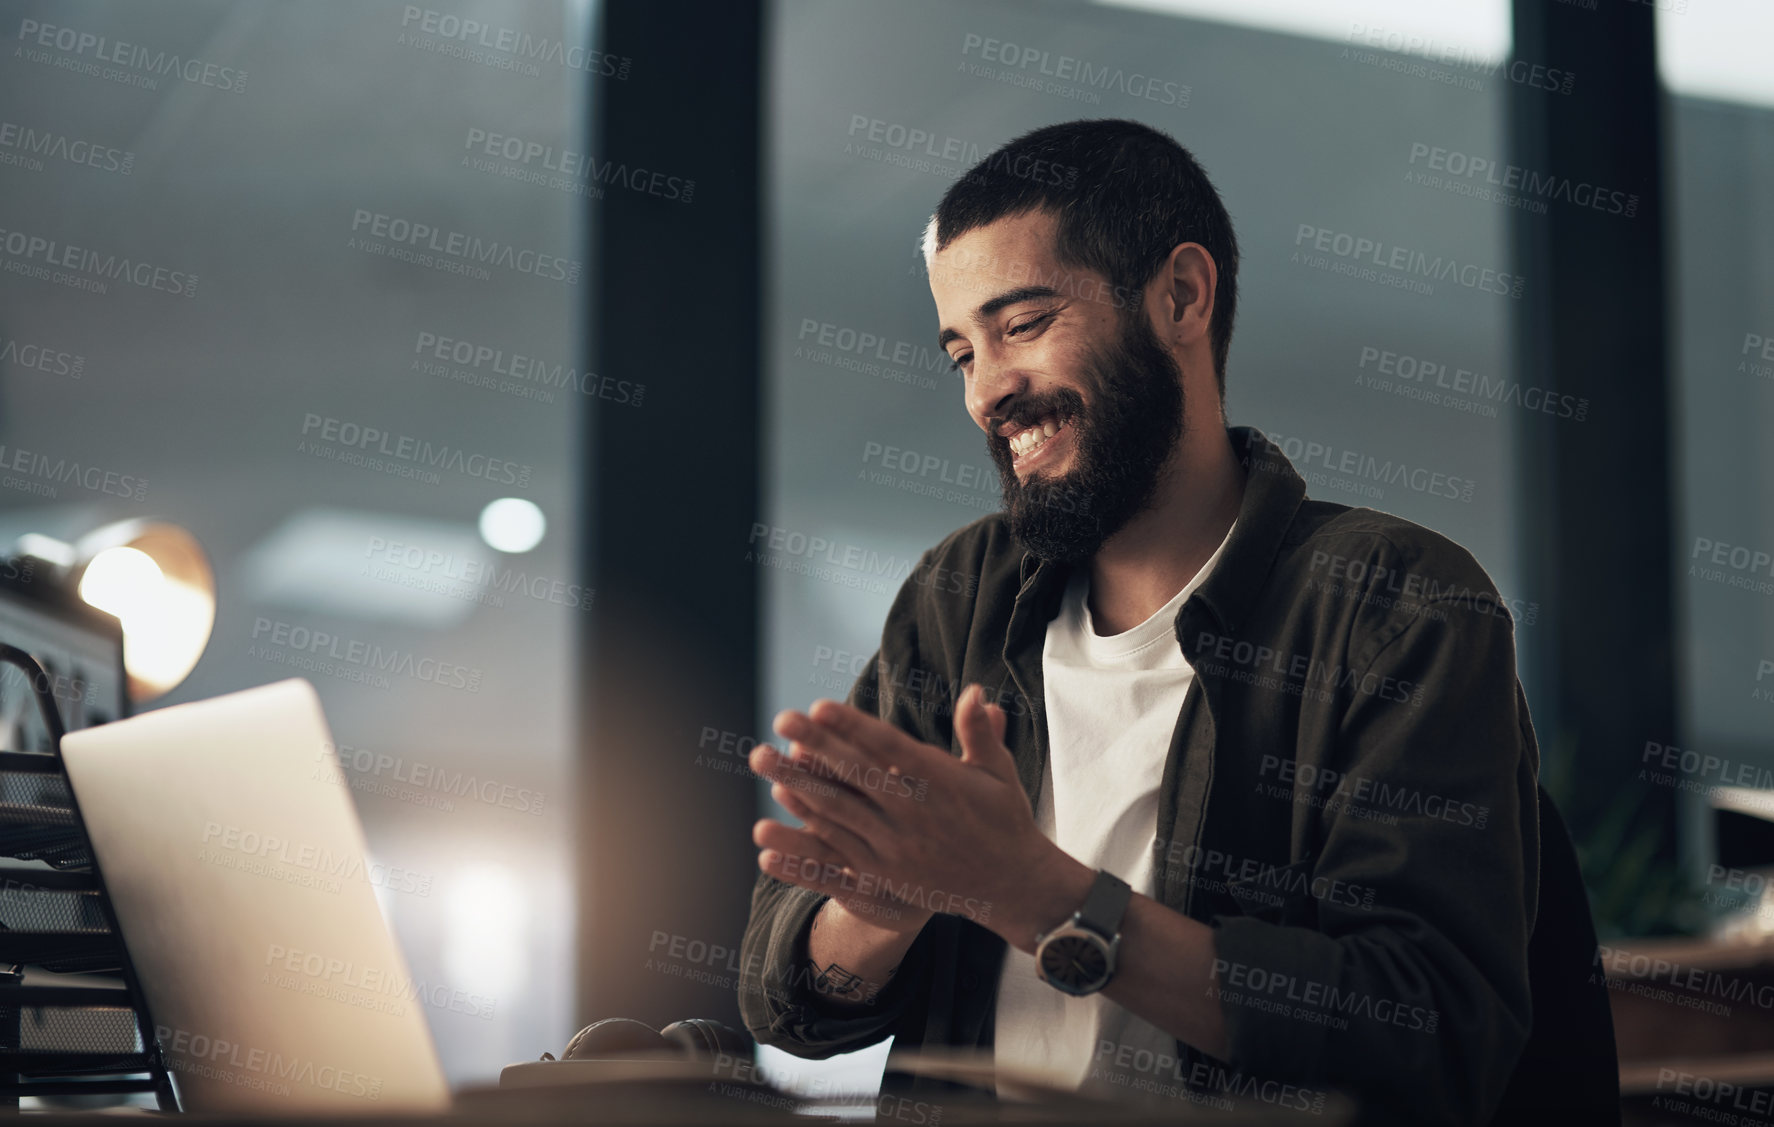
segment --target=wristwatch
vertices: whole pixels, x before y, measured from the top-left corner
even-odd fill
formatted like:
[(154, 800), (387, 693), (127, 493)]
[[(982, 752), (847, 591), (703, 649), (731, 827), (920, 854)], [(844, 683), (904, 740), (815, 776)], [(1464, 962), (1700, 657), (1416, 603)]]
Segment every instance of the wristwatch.
[(1036, 938), (1035, 960), (1038, 977), (1068, 995), (1085, 996), (1102, 990), (1114, 976), (1120, 936), (1119, 929), (1133, 890), (1127, 883), (1104, 869), (1099, 871), (1082, 907), (1066, 922)]

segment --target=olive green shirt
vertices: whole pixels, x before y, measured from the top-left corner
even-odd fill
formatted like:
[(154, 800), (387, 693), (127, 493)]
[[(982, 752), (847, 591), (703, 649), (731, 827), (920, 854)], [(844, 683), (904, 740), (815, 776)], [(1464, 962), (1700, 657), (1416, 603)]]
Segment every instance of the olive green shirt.
[[(1219, 564), (1176, 615), (1175, 638), (1196, 673), (1180, 711), (1163, 773), (1154, 849), (1156, 899), (1214, 929), (1216, 987), (1204, 1004), (1220, 1004), (1230, 1047), (1222, 1062), (1179, 1042), (1168, 1084), (1259, 1078), (1348, 1093), (1378, 1122), (1485, 1123), (1500, 1100), (1532, 1027), (1527, 961), (1538, 891), (1537, 744), (1515, 667), (1514, 616), (1471, 553), (1445, 537), (1388, 513), (1306, 498), (1303, 478), (1259, 430), (1237, 426), (1228, 435), (1247, 472), (1238, 518)], [(951, 713), (962, 688), (977, 681), (1008, 714), (1007, 743), (1033, 806), (1049, 752), (1042, 703), (1042, 647), (1070, 569), (1022, 550), (997, 512), (956, 531), (923, 555), (892, 603), (880, 642), (848, 699), (923, 741), (961, 754)], [(760, 874), (742, 947), (741, 1012), (758, 1041), (816, 1060), (895, 1037), (895, 1046), (989, 1046), (1005, 942), (984, 926), (990, 906), (946, 898), (872, 1006), (846, 1006), (823, 998), (805, 969), (807, 929), (824, 896)]]

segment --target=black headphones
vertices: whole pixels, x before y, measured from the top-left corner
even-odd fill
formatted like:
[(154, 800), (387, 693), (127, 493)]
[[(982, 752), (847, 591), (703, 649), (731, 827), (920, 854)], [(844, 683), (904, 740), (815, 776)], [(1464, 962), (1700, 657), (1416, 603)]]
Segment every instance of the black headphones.
[[(726, 1056), (750, 1058), (754, 1045), (750, 1037), (712, 1019), (691, 1019), (675, 1022), (659, 1030), (639, 1021), (623, 1018), (606, 1018), (583, 1028), (569, 1041), (560, 1060), (598, 1059), (629, 1053), (674, 1053), (697, 1060)], [(543, 1060), (554, 1060), (553, 1055), (544, 1053)]]

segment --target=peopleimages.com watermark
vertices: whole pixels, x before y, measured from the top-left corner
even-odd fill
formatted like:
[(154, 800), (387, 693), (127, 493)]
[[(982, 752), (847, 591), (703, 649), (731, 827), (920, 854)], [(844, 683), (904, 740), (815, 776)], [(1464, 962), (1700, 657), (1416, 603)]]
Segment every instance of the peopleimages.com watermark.
[(760, 745), (772, 747), (785, 758), (788, 754), (788, 747), (742, 733), (705, 724), (701, 729), (693, 765), (755, 781), (759, 777), (752, 773), (749, 766), (749, 753)]
[(405, 1014), (405, 1003), (415, 1002), (426, 1007), (488, 1021), (493, 1019), (496, 999), (441, 983), (430, 983), (404, 974), (281, 944), (269, 944), (260, 978), (261, 983), (359, 1008), (400, 1016)]
[(130, 43), (67, 26), (48, 24), (32, 19), (21, 19), (15, 38), (20, 45), (13, 50), (12, 57), (147, 90), (159, 90), (162, 78), (236, 94), (246, 92), (247, 70)]
[(1465, 579), (1450, 579), (1385, 564), (1365, 556), (1353, 556), (1314, 549), (1309, 558), (1309, 569), (1313, 574), (1305, 586), (1324, 593), (1434, 621), (1447, 621), (1452, 610), (1508, 619), (1519, 625), (1530, 626), (1537, 622), (1539, 603), (1505, 597), (1487, 586), (1474, 586)]
[(6, 257), (0, 269), (16, 275), (101, 295), (109, 293), (111, 283), (121, 283), (141, 288), (190, 298), (196, 296), (198, 275), (121, 255), (80, 247), (38, 234), (17, 230), (0, 229), (0, 250)]
[(1598, 945), (1593, 959), (1594, 973), (1605, 977), (1609, 989), (1633, 994), (1680, 1007), (1729, 1017), (1732, 1011), (1729, 1002), (1752, 1005), (1765, 1010), (1774, 1009), (1774, 985), (1724, 973), (1717, 970), (1605, 945)]
[[(845, 905), (849, 911), (897, 920), (908, 906), (936, 913), (958, 915), (981, 925), (989, 923), (993, 910), (992, 902), (938, 888), (932, 889), (907, 881), (894, 881), (891, 877), (847, 868), (831, 861), (785, 853), (782, 857), (782, 869), (791, 877), (820, 881), (826, 889), (835, 888), (850, 896), (863, 898), (869, 903)], [(891, 901), (891, 905), (878, 902), (878, 897)]]
[(365, 860), (359, 853), (333, 853), (329, 848), (211, 820), (202, 831), (198, 860), (216, 867), (244, 872), (298, 887), (312, 888), (335, 895), (342, 891), (343, 883), (362, 881), (374, 887), (428, 898), (434, 884), (430, 874)]
[(1774, 897), (1770, 897), (1769, 892), (1774, 883), (1766, 873), (1732, 866), (1725, 866), (1714, 863), (1709, 865), (1701, 901), (1709, 907), (1732, 913), (1745, 912), (1762, 921), (1774, 920)]
[(1101, 105), (1104, 93), (1114, 93), (1167, 108), (1187, 109), (1193, 91), (1189, 84), (1026, 44), (968, 31), (962, 36), (960, 72), (1013, 86), (1092, 105)]
[(989, 492), (996, 491), (1002, 486), (995, 467), (956, 463), (940, 455), (925, 454), (872, 440), (863, 443), (861, 459), (865, 465), (876, 464), (882, 467), (921, 477), (935, 476), (940, 483)]
[[(812, 650), (811, 667), (806, 684), (836, 695), (846, 694), (866, 670), (876, 651), (853, 651), (817, 643)], [(876, 676), (870, 681), (877, 686), (882, 679), (891, 686), (915, 695), (932, 691), (946, 698), (951, 695), (951, 686), (939, 671), (913, 666), (905, 670), (903, 678), (890, 662), (877, 662)]]
[(64, 457), (55, 457), (0, 443), (0, 487), (48, 499), (60, 497), (60, 487), (73, 486), (99, 495), (137, 501), (145, 500), (147, 479)]
[(1213, 980), (1206, 993), (1211, 998), (1342, 1032), (1349, 1030), (1351, 1017), (1374, 1024), (1434, 1035), (1439, 1028), (1439, 1012), (1435, 1009), (1263, 967), (1215, 957), (1212, 964)]
[(1410, 143), (1407, 182), (1545, 215), (1548, 200), (1630, 218), (1638, 214), (1639, 195), (1555, 174), (1544, 174), (1521, 166), (1421, 142)]
[(644, 969), (655, 973), (722, 989), (730, 994), (741, 990), (770, 999), (779, 1004), (793, 1003), (797, 993), (844, 994), (831, 978), (815, 970), (808, 960), (792, 961), (781, 967), (764, 966), (765, 952), (757, 950), (743, 957), (740, 948), (656, 929), (650, 939)]
[(184, 1076), (215, 1080), (276, 1095), (291, 1095), (291, 1084), (302, 1084), (376, 1102), (385, 1086), (382, 1077), (360, 1073), (345, 1064), (323, 1063), (300, 1056), (286, 1057), (278, 1052), (246, 1046), (225, 1038), (190, 1032), (178, 1027), (157, 1025), (155, 1032), (168, 1068)]
[(127, 175), (131, 173), (135, 160), (135, 153), (49, 129), (44, 129), (0, 119), (0, 164), (34, 172), (43, 172), (45, 159), (65, 162), (72, 165)]
[(1673, 1067), (1659, 1067), (1655, 1093), (1647, 1106), (1658, 1111), (1677, 1114), (1699, 1123), (1715, 1123), (1741, 1127), (1766, 1126), (1774, 1121), (1774, 1093), (1763, 1087), (1751, 1087)]
[(1215, 894), (1234, 895), (1275, 908), (1284, 907), (1289, 897), (1305, 896), (1323, 903), (1367, 911), (1373, 908), (1378, 891), (1371, 886), (1345, 880), (1316, 876), (1295, 865), (1283, 865), (1202, 846), (1193, 842), (1155, 836), (1153, 849), (1155, 870), (1163, 873), (1162, 886), (1167, 891), (1184, 888)]
[(1059, 164), (1043, 158), (1009, 155), (982, 145), (917, 126), (858, 113), (852, 113), (843, 154), (953, 179), (999, 177), (1027, 180), (1050, 185), (1069, 185), (1075, 182), (1080, 171), (1077, 166)]
[(543, 65), (618, 80), (628, 79), (633, 60), (560, 39), (408, 4), (403, 10), (396, 44), (439, 55), (534, 77), (540, 76)]
[(826, 1073), (764, 1065), (751, 1057), (717, 1053), (711, 1065), (712, 1080), (708, 1090), (713, 1094), (791, 1112), (799, 1109), (803, 1100), (819, 1104), (822, 1109), (843, 1108), (872, 1109), (873, 1114), (868, 1121), (901, 1120), (917, 1127), (939, 1127), (943, 1109), (941, 1105), (878, 1091), (873, 1087), (853, 1087), (854, 1081), (835, 1078)]
[(929, 778), (904, 773), (895, 768), (865, 767), (843, 762), (832, 762), (813, 756), (793, 760), (791, 748), (705, 724), (701, 729), (694, 765), (751, 779), (766, 778), (752, 773), (749, 763), (750, 752), (759, 746), (772, 747), (788, 766), (788, 773), (771, 781), (799, 793), (835, 797), (843, 792), (828, 781), (833, 780), (859, 792), (924, 801), (928, 796)]
[(1364, 235), (1357, 235), (1301, 222), (1297, 225), (1293, 255), (1290, 261), (1336, 274), (1427, 295), (1435, 292), (1432, 283), (1446, 281), (1477, 292), (1518, 299), (1523, 295), (1524, 277), (1445, 254), (1434, 254)]
[(1202, 630), (1195, 639), (1195, 664), (1197, 671), (1322, 703), (1333, 703), (1337, 692), (1366, 695), (1383, 702), (1420, 706), (1425, 697), (1425, 684), (1374, 672), (1368, 666), (1360, 669), (1338, 662), (1328, 662), (1310, 653), (1290, 652), (1236, 636)]
[(696, 185), (694, 179), (607, 159), (539, 141), (469, 126), (463, 146), (461, 166), (518, 182), (536, 185), (595, 200), (604, 200), (608, 188), (616, 187), (629, 192), (686, 204), (693, 201)]
[(1406, 784), (1309, 764), (1299, 764), (1294, 758), (1265, 754), (1260, 759), (1258, 791), (1270, 797), (1301, 803), (1357, 818), (1396, 825), (1400, 813), (1455, 825), (1483, 829), (1488, 825), (1489, 805), (1453, 798)]
[(1751, 332), (1745, 334), (1739, 355), (1746, 359), (1740, 359), (1736, 371), (1763, 378), (1774, 379), (1774, 334), (1766, 335)]
[[(771, 780), (752, 772), (749, 762), (750, 751), (761, 744), (772, 747), (786, 760), (791, 753), (787, 747), (711, 726), (704, 726), (698, 741), (698, 750), (693, 765), (754, 782), (761, 780), (776, 782), (803, 795), (818, 795), (829, 799), (842, 793), (838, 787), (813, 780), (812, 773), (798, 770), (781, 780)], [(873, 778), (877, 787), (888, 780), (884, 773), (877, 772)]]
[[(0, 903), (15, 905), (44, 905), (75, 898), (93, 898), (97, 893), (45, 887), (26, 880), (20, 880), (13, 877), (7, 877), (0, 881)], [(98, 904), (93, 900), (95, 910)]]
[(1498, 403), (1579, 422), (1586, 420), (1590, 400), (1556, 392), (1499, 376), (1491, 376), (1435, 359), (1414, 356), (1366, 344), (1359, 351), (1357, 385), (1452, 410), (1488, 418), (1498, 418)]
[[(856, 479), (868, 484), (986, 512), (996, 512), (1002, 508), (1002, 483), (995, 466), (960, 462), (945, 456), (917, 451), (870, 439), (863, 442), (860, 468)], [(1034, 500), (1039, 506), (1069, 512), (1088, 512), (1092, 501), (1091, 494), (1064, 483), (1043, 491)]]
[(1641, 766), (1637, 779), (1675, 790), (1710, 796), (1720, 788), (1774, 789), (1774, 771), (1755, 763), (1648, 740), (1641, 753)]
[(554, 403), (557, 392), (569, 391), (578, 395), (632, 407), (642, 406), (647, 384), (603, 376), (521, 352), (419, 330), (412, 351), (410, 370), (523, 399)]
[(1233, 1098), (1321, 1116), (1329, 1096), (1327, 1092), (1241, 1072), (1205, 1059), (1186, 1060), (1146, 1045), (1100, 1038), (1094, 1054), (1088, 1078), (1143, 1095), (1168, 1097), (1224, 1111), (1237, 1110)]
[(378, 581), (492, 608), (504, 607), (508, 595), (575, 610), (589, 611), (594, 603), (595, 589), (581, 584), (532, 573), (519, 566), (456, 556), (453, 552), (374, 536), (367, 538), (362, 573)]
[(1424, 495), (1471, 502), (1476, 484), (1474, 480), (1398, 459), (1384, 458), (1317, 440), (1264, 431), (1264, 436), (1281, 452), (1308, 483), (1339, 489), (1378, 499), (1385, 497), (1383, 486), (1401, 486)]
[(335, 745), (323, 744), (316, 757), (316, 768), (309, 774), (312, 779), (425, 807), (449, 812), (457, 809), (457, 800), (539, 817), (544, 809), (544, 794), (539, 790), (477, 775), (471, 770), (443, 766), (416, 759), (343, 744)]
[[(1098, 304), (1123, 312), (1142, 308), (1144, 292), (1139, 286), (1115, 284), (1092, 272), (1008, 256), (995, 250), (954, 245), (941, 252), (941, 258), (927, 261), (921, 257), (908, 268), (908, 273), (923, 271), (933, 279), (940, 275), (967, 289), (986, 293), (990, 287), (988, 279), (1016, 287), (1043, 287), (1059, 297)], [(947, 367), (958, 376), (959, 368), (944, 352), (942, 357)]]
[(440, 483), (439, 469), (498, 484), (528, 488), (533, 470), (530, 465), (386, 430), (382, 427), (305, 412), (296, 453), (433, 484)]
[[(101, 684), (76, 665), (72, 674), (59, 670), (45, 670), (29, 673), (10, 664), (0, 665), (0, 699), (13, 700), (19, 694), (29, 695), (46, 691), (64, 709), (71, 708), (74, 716), (82, 715), (84, 706), (103, 708), (109, 703), (101, 694)], [(36, 561), (33, 556), (0, 560), (0, 579), (28, 582), (34, 577)]]
[[(873, 654), (818, 644), (813, 648), (812, 669), (804, 683), (841, 697), (855, 687), (858, 707), (868, 712), (880, 707), (885, 714), (902, 706), (919, 715), (929, 713), (932, 718), (952, 715), (965, 685), (956, 682), (943, 671), (910, 663), (876, 658), (872, 675), (859, 683)], [(1037, 713), (1043, 705), (1039, 697), (1026, 698), (1008, 679), (994, 689), (982, 684), (982, 703), (993, 704), (1011, 717)]]
[(87, 361), (83, 355), (59, 348), (13, 337), (0, 336), (0, 364), (9, 364), (18, 369), (35, 371), (50, 375), (81, 379), (85, 375)]
[[(1697, 536), (1690, 554), (1689, 576), (1730, 587), (1765, 595), (1774, 594), (1774, 554), (1765, 549), (1756, 549)], [(1769, 578), (1760, 578), (1765, 573)]]
[(825, 365), (927, 390), (937, 389), (955, 375), (950, 357), (941, 349), (810, 317), (802, 317), (791, 358)]
[[(1624, 2), (1678, 15), (1685, 15), (1689, 7), (1689, 0), (1624, 0)], [(1555, 0), (1559, 2), (1586, 11), (1594, 11), (1599, 10), (1598, 0)]]
[(274, 663), (385, 689), (391, 688), (390, 676), (403, 676), (441, 687), (478, 692), (482, 682), (482, 670), (439, 660), (397, 647), (388, 647), (258, 615), (255, 620), (247, 656)]
[(1573, 72), (1521, 59), (1508, 60), (1479, 52), (1466, 46), (1399, 29), (1353, 22), (1350, 31), (1339, 58), (1415, 77), (1421, 77), (1471, 91), (1485, 90), (1485, 80), (1500, 73), (1508, 82), (1529, 88), (1564, 95), (1572, 94), (1576, 77)]
[(873, 593), (889, 593), (889, 583), (898, 584), (908, 580), (940, 594), (971, 596), (977, 594), (979, 576), (960, 572), (935, 564), (923, 564), (918, 557), (888, 553), (784, 527), (757, 522), (752, 525), (743, 561), (816, 578)]
[(357, 207), (354, 211), (346, 248), (484, 281), (491, 279), (490, 266), (549, 281), (578, 285), (584, 265), (576, 259), (462, 232), (443, 229), (424, 222)]

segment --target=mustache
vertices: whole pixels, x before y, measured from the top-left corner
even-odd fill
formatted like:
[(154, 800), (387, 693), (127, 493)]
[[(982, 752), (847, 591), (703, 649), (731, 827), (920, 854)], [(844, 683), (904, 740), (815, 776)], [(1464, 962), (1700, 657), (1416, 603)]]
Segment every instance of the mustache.
[(987, 416), (988, 436), (991, 442), (1008, 444), (1008, 439), (999, 435), (1000, 427), (1011, 423), (1019, 428), (1027, 427), (1044, 418), (1053, 417), (1062, 425), (1083, 413), (1082, 398), (1072, 389), (1061, 389), (1042, 398), (1018, 401), (1003, 415)]

